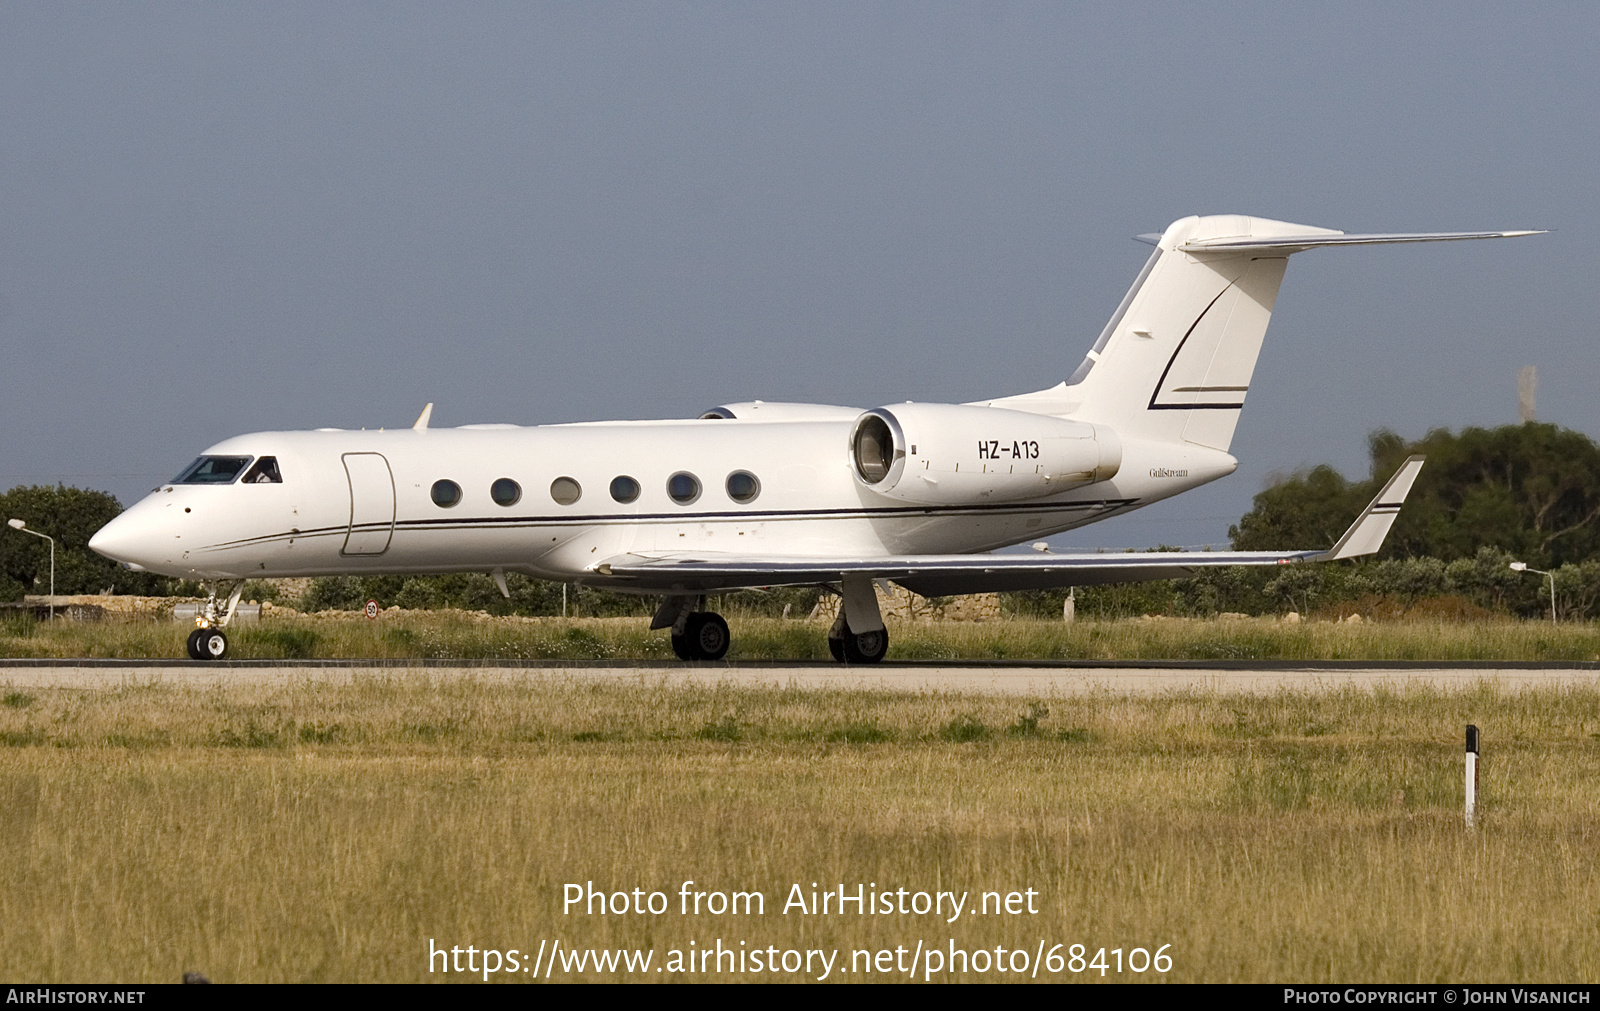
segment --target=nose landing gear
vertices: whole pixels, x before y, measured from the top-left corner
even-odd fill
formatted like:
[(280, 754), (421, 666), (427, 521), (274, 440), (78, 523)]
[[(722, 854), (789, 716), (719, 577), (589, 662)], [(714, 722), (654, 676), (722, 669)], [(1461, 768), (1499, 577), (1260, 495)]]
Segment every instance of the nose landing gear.
[(187, 651), (192, 660), (212, 661), (224, 659), (228, 648), (228, 640), (223, 630), (233, 617), (242, 594), (243, 580), (208, 582), (209, 595), (196, 619), (197, 627), (187, 638)]
[(219, 660), (225, 655), (228, 644), (225, 634), (218, 628), (197, 628), (188, 636), (187, 649), (190, 658), (196, 660)]

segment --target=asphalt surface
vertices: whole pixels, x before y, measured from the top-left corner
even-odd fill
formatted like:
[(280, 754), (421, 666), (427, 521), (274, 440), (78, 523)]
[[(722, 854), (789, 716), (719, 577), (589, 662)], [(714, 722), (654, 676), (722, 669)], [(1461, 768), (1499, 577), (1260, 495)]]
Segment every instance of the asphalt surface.
[(904, 662), (852, 668), (825, 662), (759, 662), (669, 665), (655, 661), (485, 662), (429, 661), (250, 661), (218, 662), (127, 660), (0, 660), (0, 686), (98, 689), (149, 683), (206, 686), (230, 684), (350, 683), (365, 678), (473, 678), (496, 681), (593, 680), (655, 684), (731, 684), (1027, 695), (1074, 694), (1095, 691), (1138, 694), (1191, 689), (1251, 692), (1418, 685), (1463, 689), (1487, 681), (1509, 688), (1600, 684), (1600, 664), (1345, 662), (1028, 662)]

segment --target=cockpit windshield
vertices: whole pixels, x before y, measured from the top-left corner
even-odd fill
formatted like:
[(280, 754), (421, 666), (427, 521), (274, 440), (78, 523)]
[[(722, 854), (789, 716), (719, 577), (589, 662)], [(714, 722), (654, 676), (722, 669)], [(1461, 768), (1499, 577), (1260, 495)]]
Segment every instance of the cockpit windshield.
[(248, 456), (202, 456), (182, 471), (171, 483), (176, 484), (231, 484), (250, 462), (252, 458)]

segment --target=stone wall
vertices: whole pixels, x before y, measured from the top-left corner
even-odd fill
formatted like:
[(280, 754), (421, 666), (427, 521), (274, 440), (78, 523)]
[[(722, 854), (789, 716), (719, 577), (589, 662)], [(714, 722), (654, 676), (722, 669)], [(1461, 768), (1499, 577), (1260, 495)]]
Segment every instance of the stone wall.
[[(874, 583), (879, 607), (886, 620), (917, 622), (946, 621), (983, 621), (998, 620), (1003, 617), (999, 595), (994, 593), (938, 598), (938, 604), (891, 583), (887, 592), (882, 584)], [(832, 593), (824, 593), (809, 616), (810, 620), (830, 624), (837, 619), (840, 598)]]

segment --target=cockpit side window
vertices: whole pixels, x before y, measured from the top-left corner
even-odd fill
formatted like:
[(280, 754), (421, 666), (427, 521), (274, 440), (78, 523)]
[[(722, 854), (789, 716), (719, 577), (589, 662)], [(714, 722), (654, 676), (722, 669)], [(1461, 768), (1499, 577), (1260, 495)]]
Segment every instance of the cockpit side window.
[(175, 484), (228, 484), (233, 482), (250, 462), (252, 458), (248, 456), (202, 456), (195, 461), (170, 483)]
[(265, 456), (258, 459), (245, 475), (241, 483), (249, 484), (260, 483), (282, 483), (282, 478), (275, 456)]

